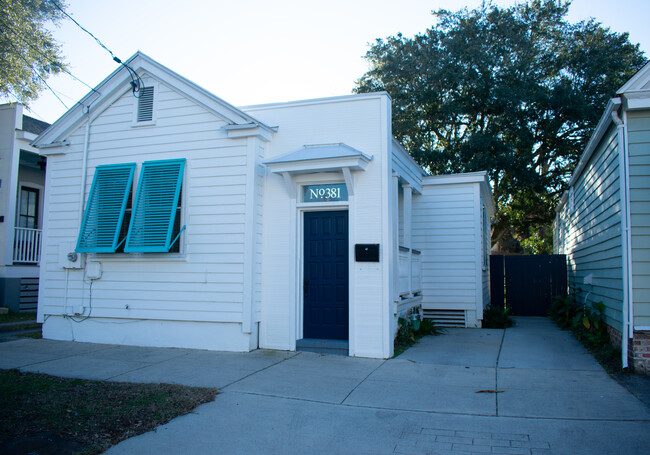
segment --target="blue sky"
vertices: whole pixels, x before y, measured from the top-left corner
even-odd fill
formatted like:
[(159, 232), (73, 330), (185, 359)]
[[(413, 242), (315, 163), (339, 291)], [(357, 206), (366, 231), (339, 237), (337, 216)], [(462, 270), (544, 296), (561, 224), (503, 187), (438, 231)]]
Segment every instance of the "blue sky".
[[(120, 58), (126, 59), (139, 49), (143, 52), (234, 105), (255, 104), (350, 94), (356, 80), (368, 69), (363, 57), (371, 41), (401, 32), (408, 37), (422, 31), (434, 23), (430, 11), (442, 8), (453, 10), (480, 5), (480, 0), (319, 0), (241, 0), (237, 1), (165, 0), (68, 0), (68, 12), (95, 35)], [(640, 44), (646, 55), (650, 54), (650, 27), (646, 24), (650, 13), (650, 1), (644, 0), (573, 0), (568, 20), (575, 22), (593, 17), (616, 32), (629, 32), (631, 41)], [(61, 43), (72, 73), (93, 87), (117, 67), (109, 54), (90, 37), (69, 21), (65, 21), (53, 33)], [(65, 103), (71, 107), (89, 89), (65, 74), (47, 80)], [(47, 89), (31, 106), (32, 115), (52, 122), (67, 110)], [(508, 6), (514, 4), (514, 0), (496, 0), (497, 5)]]

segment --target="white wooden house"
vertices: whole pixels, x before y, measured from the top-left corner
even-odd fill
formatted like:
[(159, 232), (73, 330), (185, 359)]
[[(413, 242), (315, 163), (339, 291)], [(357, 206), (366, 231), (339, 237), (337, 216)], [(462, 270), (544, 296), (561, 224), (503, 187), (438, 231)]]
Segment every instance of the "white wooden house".
[(391, 356), (399, 316), (415, 309), (454, 311), (458, 324), (479, 326), (487, 291), (485, 252), (494, 207), (485, 173), (430, 178), (391, 136), (391, 102), (386, 92), (236, 108), (139, 52), (125, 63), (139, 75), (144, 88), (133, 96), (130, 73), (123, 67), (113, 73), (34, 142), (48, 158), (44, 237), (39, 314), (45, 338), (126, 344), (245, 351), (257, 348), (292, 350), (308, 347), (311, 339), (325, 346), (340, 346), (354, 356), (385, 358)]
[(16, 311), (35, 311), (37, 302), (42, 219), (46, 160), (30, 144), (49, 124), (24, 114), (22, 105), (18, 103), (0, 104), (0, 306)]
[(650, 64), (647, 64), (617, 92), (615, 97), (610, 100), (570, 180), (570, 188), (558, 206), (554, 232), (554, 248), (556, 253), (567, 255), (570, 289), (585, 303), (603, 302), (605, 306), (605, 320), (613, 340), (621, 346), (623, 366), (627, 366), (629, 359), (638, 371), (650, 373)]

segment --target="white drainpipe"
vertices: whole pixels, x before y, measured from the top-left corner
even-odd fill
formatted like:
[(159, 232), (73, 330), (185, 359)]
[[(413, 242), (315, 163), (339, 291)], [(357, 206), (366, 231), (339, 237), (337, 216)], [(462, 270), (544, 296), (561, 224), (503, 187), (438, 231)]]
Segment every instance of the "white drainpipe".
[(78, 233), (80, 231), (84, 210), (85, 195), (85, 191), (87, 176), (87, 164), (89, 144), (90, 130), (91, 125), (93, 120), (90, 115), (90, 106), (86, 107), (87, 121), (84, 143), (82, 162), (81, 180), (80, 195), (79, 216), (79, 220)]
[[(77, 232), (80, 232), (82, 223), (85, 205), (85, 190), (87, 178), (87, 168), (89, 145), (91, 124), (97, 116), (97, 114), (94, 118), (90, 116), (90, 106), (86, 107), (87, 122), (84, 143), (82, 160), (81, 181), (80, 192), (79, 215)], [(66, 275), (64, 293), (64, 315), (68, 315), (68, 298), (69, 276), (69, 269), (65, 270)]]
[(625, 210), (627, 229), (626, 233), (627, 241), (627, 278), (628, 300), (628, 320), (629, 328), (628, 332), (630, 340), (634, 337), (634, 314), (633, 277), (632, 254), (631, 216), (630, 176), (628, 132), (627, 111), (623, 111), (623, 119), (625, 126), (625, 137), (626, 139), (624, 144), (625, 158)]
[(621, 230), (622, 252), (622, 266), (623, 294), (622, 317), (623, 327), (621, 341), (622, 363), (623, 368), (628, 368), (628, 339), (633, 338), (633, 331), (630, 330), (631, 324), (632, 295), (631, 290), (632, 281), (631, 278), (631, 244), (629, 194), (630, 194), (629, 185), (628, 152), (625, 134), (626, 130), (626, 124), (619, 116), (615, 109), (612, 113), (612, 119), (617, 127), (617, 133), (619, 157), (620, 196), (621, 202)]

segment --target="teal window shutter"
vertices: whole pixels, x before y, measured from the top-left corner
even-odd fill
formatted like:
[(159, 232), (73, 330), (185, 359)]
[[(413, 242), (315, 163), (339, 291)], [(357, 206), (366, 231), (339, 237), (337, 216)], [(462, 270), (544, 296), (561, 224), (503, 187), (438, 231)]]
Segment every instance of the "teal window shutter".
[(181, 187), (185, 163), (184, 159), (171, 160), (149, 161), (143, 163), (126, 241), (125, 252), (168, 252), (174, 240), (172, 234)]
[(131, 191), (135, 166), (135, 162), (115, 165), (101, 165), (96, 168), (80, 231), (76, 249), (77, 252), (115, 252), (127, 202)]

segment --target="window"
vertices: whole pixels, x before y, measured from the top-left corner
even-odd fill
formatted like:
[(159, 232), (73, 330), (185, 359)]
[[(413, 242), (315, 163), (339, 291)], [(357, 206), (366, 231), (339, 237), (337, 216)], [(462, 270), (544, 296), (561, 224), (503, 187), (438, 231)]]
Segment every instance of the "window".
[(130, 191), (127, 203), (125, 209), (123, 221), (120, 230), (118, 238), (118, 243), (117, 248), (115, 252), (120, 253), (124, 253), (124, 248), (132, 213), (132, 192)]
[(134, 197), (132, 191), (135, 163), (97, 166), (80, 232), (76, 251), (101, 253), (124, 252), (180, 252), (178, 239), (182, 231), (181, 226), (181, 188), (185, 159), (150, 161), (143, 163), (137, 190)]
[[(175, 160), (151, 161), (143, 163), (134, 202), (124, 252), (169, 252), (172, 246), (177, 241), (181, 231), (180, 226), (180, 195), (185, 159)], [(178, 233), (173, 237), (175, 221), (178, 220)]]
[(154, 87), (144, 87), (139, 91), (137, 110), (137, 122), (149, 122), (153, 121), (154, 93)]
[[(118, 247), (116, 251), (118, 253), (123, 253), (124, 251), (126, 238), (128, 234), (128, 230), (130, 223), (132, 212), (132, 198), (130, 195), (125, 211), (124, 220), (120, 231)], [(176, 214), (172, 231), (172, 239), (176, 239), (181, 231), (181, 220), (182, 198), (182, 187), (181, 189), (176, 210)], [(176, 241), (172, 245), (168, 252), (179, 253), (180, 251), (180, 242)]]
[(20, 201), (18, 219), (18, 227), (24, 228), (37, 229), (38, 227), (38, 212), (39, 190), (34, 188), (21, 186), (20, 195)]
[(491, 237), (491, 233), (489, 227), (489, 221), (486, 208), (483, 203), (482, 207), (481, 230), (483, 251), (482, 252), (482, 266), (483, 270), (487, 270), (489, 264), (489, 260)]
[(131, 193), (135, 163), (114, 165), (101, 165), (96, 168), (78, 240), (76, 252), (115, 252), (118, 245), (119, 235), (123, 220), (127, 202)]

